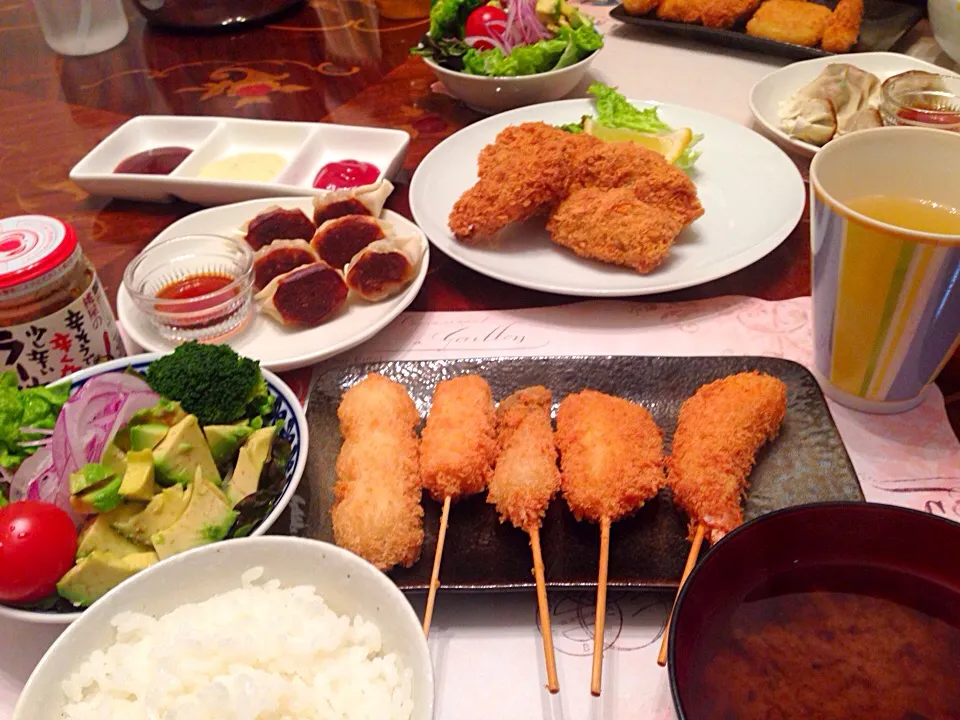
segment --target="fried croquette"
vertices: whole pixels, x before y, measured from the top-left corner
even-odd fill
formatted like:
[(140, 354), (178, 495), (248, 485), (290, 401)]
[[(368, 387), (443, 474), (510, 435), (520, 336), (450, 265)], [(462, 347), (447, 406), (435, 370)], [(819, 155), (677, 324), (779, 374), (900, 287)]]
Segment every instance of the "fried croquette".
[(668, 485), (672, 488), (674, 500), (687, 514), (691, 522), (691, 534), (697, 522), (706, 524), (710, 541), (715, 542), (743, 522), (741, 504), (759, 447), (777, 436), (786, 411), (786, 385), (777, 378), (756, 372), (745, 372), (723, 378), (702, 386), (681, 405), (671, 454), (667, 460)]
[(707, 0), (661, 0), (657, 8), (657, 18), (664, 20), (668, 20), (686, 23), (696, 23), (700, 22), (702, 13), (707, 3)]
[(650, 414), (643, 406), (590, 389), (567, 396), (560, 404), (557, 415), (556, 439), (561, 459), (561, 488), (566, 501), (577, 520), (587, 519), (596, 523), (606, 518), (612, 522), (638, 509), (648, 500), (655, 496), (664, 482), (662, 433)]
[(828, 52), (839, 53), (848, 52), (856, 43), (858, 39), (863, 16), (864, 6), (863, 0), (840, 0), (827, 22), (823, 32), (821, 47)]
[(776, 41), (811, 47), (817, 45), (820, 41), (827, 23), (831, 16), (831, 10), (825, 6), (803, 0), (767, 0), (759, 8), (746, 25), (747, 33), (754, 36), (768, 38)]
[(435, 389), (431, 408), (421, 435), (421, 476), (424, 488), (428, 490), (434, 499), (442, 501), (448, 496), (454, 499), (479, 492), (485, 489), (497, 458), (497, 424), (495, 408), (489, 384), (479, 375), (465, 375), (439, 382)]
[(661, 0), (624, 0), (623, 5), (624, 9), (628, 14), (636, 16), (645, 15), (655, 9), (659, 4)]
[(557, 454), (550, 414), (552, 399), (551, 391), (541, 386), (533, 386), (516, 391), (500, 403), (497, 411), (499, 432), (498, 438), (499, 454), (494, 472), (489, 480), (487, 501), (495, 505), (502, 521), (509, 521), (516, 527), (529, 532), (539, 527), (547, 508), (560, 486), (560, 474), (557, 465)]
[(586, 149), (571, 181), (569, 192), (585, 186), (607, 189), (631, 186), (636, 198), (663, 211), (671, 213), (685, 226), (703, 215), (703, 208), (697, 195), (696, 185), (682, 170), (667, 162), (659, 153), (632, 142), (606, 142)]
[(456, 201), (449, 218), (449, 225), (457, 239), (466, 243), (482, 244), (491, 242), (508, 225), (526, 220), (555, 206), (566, 195), (570, 182), (570, 167), (577, 163), (577, 156), (587, 148), (603, 142), (592, 136), (568, 133), (542, 122), (531, 122), (505, 128), (497, 137), (494, 143), (484, 148), (478, 158), (478, 181)]
[(415, 431), (420, 419), (415, 405), (403, 386), (378, 374), (371, 374), (344, 393), (337, 412), (344, 441), (336, 462), (335, 500), (331, 516), (336, 544), (364, 558), (383, 571), (399, 564), (409, 567), (419, 558), (424, 538), (417, 436)]
[(755, 11), (760, 4), (760, 0), (709, 0), (703, 11), (701, 18), (702, 24), (707, 27), (719, 29), (728, 29)]
[(631, 188), (617, 188), (606, 190), (595, 187), (586, 187), (570, 194), (551, 215), (547, 227), (553, 241), (582, 257), (630, 267), (640, 273), (650, 273), (662, 263), (683, 226), (678, 219), (666, 211), (637, 199)]

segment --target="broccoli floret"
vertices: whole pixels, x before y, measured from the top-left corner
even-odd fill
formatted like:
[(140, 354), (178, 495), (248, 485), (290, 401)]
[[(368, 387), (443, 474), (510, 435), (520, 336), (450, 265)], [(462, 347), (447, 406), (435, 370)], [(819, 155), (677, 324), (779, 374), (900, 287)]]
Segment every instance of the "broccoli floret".
[(271, 414), (274, 402), (270, 396), (258, 362), (240, 356), (227, 345), (205, 345), (194, 341), (179, 346), (174, 352), (151, 363), (146, 372), (146, 380), (152, 389), (166, 398), (178, 401), (186, 412), (196, 415), (201, 426), (234, 423), (246, 418), (250, 419)]

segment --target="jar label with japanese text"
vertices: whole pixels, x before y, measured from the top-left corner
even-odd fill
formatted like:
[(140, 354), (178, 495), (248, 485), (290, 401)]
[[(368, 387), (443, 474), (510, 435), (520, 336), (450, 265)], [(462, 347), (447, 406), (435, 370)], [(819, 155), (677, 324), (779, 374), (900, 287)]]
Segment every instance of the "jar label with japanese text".
[(21, 387), (47, 384), (70, 374), (105, 361), (126, 355), (120, 334), (106, 295), (98, 278), (94, 275), (91, 283), (79, 297), (61, 310), (33, 321), (0, 329), (0, 371), (13, 370), (17, 373)]

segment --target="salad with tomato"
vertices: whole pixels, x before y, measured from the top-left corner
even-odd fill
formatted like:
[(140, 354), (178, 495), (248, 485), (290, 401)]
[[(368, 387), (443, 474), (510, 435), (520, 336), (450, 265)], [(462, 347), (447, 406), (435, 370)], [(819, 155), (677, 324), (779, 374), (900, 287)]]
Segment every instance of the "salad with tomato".
[(431, 7), (429, 30), (412, 52), (429, 58), (439, 65), (448, 69), (481, 76), (519, 76), (537, 74), (570, 66), (582, 60), (602, 47), (603, 39), (590, 18), (563, 0), (436, 0)]

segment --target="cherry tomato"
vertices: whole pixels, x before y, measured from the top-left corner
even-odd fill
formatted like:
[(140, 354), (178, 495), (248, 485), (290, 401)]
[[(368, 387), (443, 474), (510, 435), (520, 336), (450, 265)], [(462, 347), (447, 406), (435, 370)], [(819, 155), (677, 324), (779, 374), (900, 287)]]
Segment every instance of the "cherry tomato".
[[(466, 21), (465, 28), (465, 37), (486, 37), (499, 39), (504, 31), (507, 20), (507, 15), (503, 9), (490, 5), (484, 5), (471, 12)], [(474, 40), (471, 46), (478, 50), (484, 50), (494, 48), (493, 44), (485, 40)]]
[(54, 592), (58, 581), (73, 566), (77, 547), (77, 535), (73, 522), (66, 512), (52, 504), (27, 500), (12, 503), (0, 509), (0, 602), (28, 602), (40, 599)]

